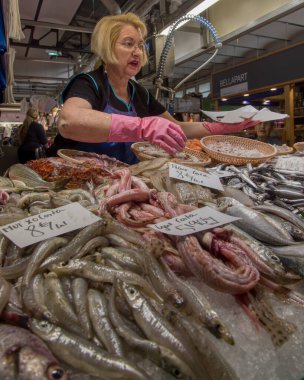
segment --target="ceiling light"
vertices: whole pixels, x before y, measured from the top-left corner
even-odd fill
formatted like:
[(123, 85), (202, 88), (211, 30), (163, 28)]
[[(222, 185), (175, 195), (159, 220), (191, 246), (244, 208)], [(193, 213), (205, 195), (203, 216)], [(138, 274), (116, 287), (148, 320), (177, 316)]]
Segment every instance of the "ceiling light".
[(222, 98), (221, 101), (225, 102), (225, 101), (229, 100), (226, 98)]
[(61, 51), (53, 50), (46, 50), (46, 53), (51, 57), (57, 57), (62, 56), (62, 52)]
[[(186, 15), (199, 15), (208, 8), (210, 7), (219, 1), (220, 0), (205, 0), (188, 12), (187, 11)], [(174, 23), (172, 23), (166, 28), (162, 31), (159, 33), (162, 35), (167, 35), (169, 31), (169, 30)], [(186, 20), (182, 22), (181, 22), (177, 25), (175, 30), (179, 29), (181, 27), (189, 21), (191, 20)], [(175, 22), (177, 21), (176, 19)]]
[(3, 103), (0, 105), (0, 109), (1, 113), (3, 110), (4, 112), (7, 111), (15, 111), (19, 112), (21, 108), (20, 107), (20, 103)]
[(242, 100), (242, 104), (249, 104), (249, 101), (244, 100), (243, 102)]
[(276, 91), (278, 89), (276, 88), (271, 88), (270, 91)]
[(247, 97), (250, 95), (247, 93), (242, 96)]
[(11, 111), (15, 112), (19, 112), (20, 110), (20, 108), (8, 108), (10, 107), (4, 108), (0, 107), (0, 111), (3, 112), (7, 112), (5, 111), (9, 112)]

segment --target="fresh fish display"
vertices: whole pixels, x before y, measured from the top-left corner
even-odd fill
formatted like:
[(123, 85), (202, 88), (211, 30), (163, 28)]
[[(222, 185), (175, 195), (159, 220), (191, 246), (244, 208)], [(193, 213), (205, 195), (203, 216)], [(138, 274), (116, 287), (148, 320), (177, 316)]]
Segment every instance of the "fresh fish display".
[[(287, 178), (281, 173), (271, 176), (275, 169), (269, 165), (241, 168), (222, 166), (220, 170), (229, 170), (238, 184), (237, 188), (224, 185), (224, 194), (200, 186), (169, 178), (164, 157), (127, 167), (106, 166), (98, 187), (92, 181), (72, 189), (53, 185), (20, 166), (13, 168), (11, 177), (0, 181), (9, 190), (1, 208), (0, 219), (5, 224), (13, 220), (74, 202), (78, 202), (101, 217), (100, 221), (84, 228), (19, 249), (4, 236), (0, 236), (0, 320), (6, 323), (22, 323), (28, 333), (45, 342), (53, 355), (61, 361), (67, 372), (58, 372), (54, 376), (75, 376), (82, 379), (139, 379), (235, 380), (242, 378), (222, 351), (223, 347), (230, 347), (231, 351), (239, 349), (238, 336), (244, 334), (250, 336), (251, 331), (242, 325), (239, 332), (226, 321), (227, 314), (217, 311), (217, 303), (204, 288), (211, 287), (213, 294), (220, 294), (228, 305), (243, 313), (231, 295), (247, 298), (248, 303), (242, 307), (256, 316), (256, 320), (269, 334), (275, 347), (282, 347), (298, 333), (297, 325), (280, 318), (268, 302), (268, 294), (285, 295), (285, 300), (295, 300), (300, 307), (304, 305), (303, 295), (292, 288), (302, 280), (303, 272), (300, 255), (288, 254), (289, 249), (295, 252), (302, 245), (279, 219), (272, 221), (271, 215), (276, 213), (297, 228), (298, 237), (303, 229), (301, 217), (278, 207), (271, 211), (262, 209), (271, 199), (271, 186), (264, 181), (283, 184), (296, 192), (300, 191), (298, 181)], [(246, 222), (247, 233), (233, 224), (182, 237), (169, 236), (150, 229), (149, 224), (166, 220), (193, 210), (205, 203), (224, 212), (231, 210), (242, 211), (242, 223)], [(0, 361), (0, 372), (16, 375), (23, 367), (17, 367), (18, 357), (15, 351), (12, 360)], [(19, 379), (49, 378), (32, 376)], [(284, 254), (276, 253), (276, 249), (284, 249)], [(257, 220), (249, 218), (257, 214)]]

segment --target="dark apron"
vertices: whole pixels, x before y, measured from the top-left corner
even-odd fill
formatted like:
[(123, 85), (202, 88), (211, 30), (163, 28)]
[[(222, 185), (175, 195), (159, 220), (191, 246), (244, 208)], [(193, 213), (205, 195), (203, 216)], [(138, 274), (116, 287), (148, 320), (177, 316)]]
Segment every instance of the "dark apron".
[[(114, 157), (119, 160), (125, 163), (130, 164), (134, 164), (138, 162), (138, 160), (130, 148), (133, 142), (124, 143), (126, 142), (113, 142), (91, 143), (81, 143), (76, 144), (76, 149), (89, 152), (94, 152), (100, 154), (105, 154), (111, 157)], [(131, 108), (128, 112), (118, 110), (111, 105), (109, 99), (110, 87), (108, 82), (107, 100), (106, 107), (102, 112), (113, 114), (117, 114), (127, 116), (132, 116), (136, 118), (137, 114), (134, 108), (132, 100), (130, 104)]]

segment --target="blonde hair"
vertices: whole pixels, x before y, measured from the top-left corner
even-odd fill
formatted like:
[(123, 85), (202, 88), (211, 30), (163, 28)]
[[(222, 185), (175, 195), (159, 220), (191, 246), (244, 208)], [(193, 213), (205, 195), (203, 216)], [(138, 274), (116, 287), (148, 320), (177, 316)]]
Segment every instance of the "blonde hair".
[[(146, 25), (142, 22), (138, 16), (131, 12), (121, 15), (114, 15), (103, 17), (96, 25), (93, 31), (91, 42), (91, 48), (92, 52), (96, 54), (100, 57), (103, 64), (110, 64), (117, 63), (117, 58), (114, 52), (114, 46), (118, 38), (122, 28), (127, 25), (131, 25), (140, 31), (143, 39), (145, 39), (147, 35), (147, 30)], [(146, 50), (144, 50), (142, 66), (147, 63), (148, 59)]]
[(26, 115), (31, 118), (34, 119), (38, 119), (39, 114), (37, 110), (33, 108), (29, 108)]

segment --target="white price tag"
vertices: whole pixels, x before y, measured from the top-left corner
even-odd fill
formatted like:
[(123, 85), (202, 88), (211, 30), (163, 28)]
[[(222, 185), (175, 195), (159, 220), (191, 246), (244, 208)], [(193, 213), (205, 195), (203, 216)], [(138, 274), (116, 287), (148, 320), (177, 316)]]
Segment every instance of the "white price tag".
[(215, 189), (219, 190), (223, 190), (223, 187), (218, 177), (218, 176), (197, 170), (186, 166), (173, 163), (169, 163), (169, 177), (177, 179), (196, 184)]
[(167, 234), (179, 236), (183, 236), (195, 233), (201, 231), (214, 228), (222, 225), (227, 224), (240, 219), (240, 218), (229, 216), (207, 206), (206, 206), (187, 213), (181, 215), (163, 222), (158, 223), (153, 225), (149, 225), (150, 227), (159, 232)]
[(22, 248), (27, 246), (47, 239), (56, 236), (81, 228), (85, 227), (101, 219), (89, 211), (78, 203), (74, 202), (65, 206), (60, 207), (35, 215), (26, 218), (0, 227), (0, 231), (9, 239), (19, 247)]

